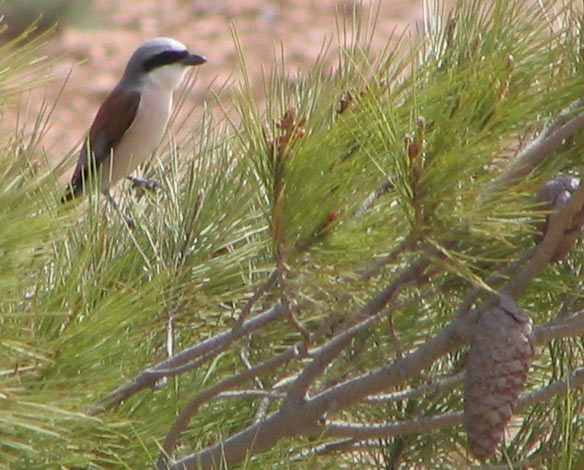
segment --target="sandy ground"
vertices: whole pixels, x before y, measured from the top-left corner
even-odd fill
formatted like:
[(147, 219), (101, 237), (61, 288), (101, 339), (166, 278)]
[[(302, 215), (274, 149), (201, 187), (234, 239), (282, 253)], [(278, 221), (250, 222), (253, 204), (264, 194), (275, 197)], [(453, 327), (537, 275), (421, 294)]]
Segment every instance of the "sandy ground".
[[(50, 159), (57, 161), (77, 145), (91, 122), (100, 103), (120, 77), (126, 62), (133, 50), (147, 39), (158, 36), (171, 36), (185, 43), (192, 51), (205, 55), (209, 62), (199, 69), (196, 84), (190, 98), (196, 102), (200, 111), (204, 101), (212, 102), (214, 94), (227, 82), (234, 83), (241, 77), (231, 27), (237, 29), (257, 97), (261, 101), (262, 69), (269, 70), (275, 62), (275, 55), (283, 44), (287, 71), (292, 74), (309, 70), (318, 54), (325, 39), (335, 36), (336, 26), (335, 15), (352, 15), (353, 1), (325, 0), (264, 1), (256, 0), (129, 0), (121, 2), (116, 0), (94, 0), (82, 26), (75, 23), (65, 26), (46, 48), (46, 55), (57, 59), (53, 69), (54, 81), (45, 88), (49, 100), (54, 99), (66, 78), (70, 75), (51, 121), (51, 128), (43, 138), (42, 145)], [(374, 45), (380, 49), (393, 32), (399, 34), (407, 29), (414, 31), (415, 23), (423, 20), (422, 0), (381, 1)], [(364, 0), (358, 8), (365, 13), (375, 2)], [(197, 114), (188, 117), (195, 122)]]

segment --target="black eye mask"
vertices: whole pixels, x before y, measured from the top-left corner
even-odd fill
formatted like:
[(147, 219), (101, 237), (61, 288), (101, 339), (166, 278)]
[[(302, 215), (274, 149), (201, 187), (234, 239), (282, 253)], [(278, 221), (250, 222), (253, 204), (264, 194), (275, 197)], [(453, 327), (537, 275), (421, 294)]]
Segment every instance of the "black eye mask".
[(182, 62), (189, 57), (189, 53), (186, 49), (181, 51), (175, 50), (167, 50), (159, 53), (155, 55), (144, 61), (143, 66), (144, 70), (148, 72), (156, 68), (166, 65)]

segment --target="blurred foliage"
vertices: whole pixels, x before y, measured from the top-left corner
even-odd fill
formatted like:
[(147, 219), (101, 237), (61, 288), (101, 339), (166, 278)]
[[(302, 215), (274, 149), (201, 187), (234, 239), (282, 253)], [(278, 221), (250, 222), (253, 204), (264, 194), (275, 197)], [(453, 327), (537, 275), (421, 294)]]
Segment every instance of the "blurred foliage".
[[(397, 40), (380, 53), (371, 52), (374, 18), (339, 18), (337, 69), (327, 70), (327, 48), (309, 73), (290, 79), (282, 62), (265, 78), (266, 110), (256, 108), (250, 83), (244, 79), (233, 97), (240, 124), (229, 125), (204, 111), (187, 138), (164, 147), (164, 157), (148, 170), (163, 183), (160, 191), (138, 198), (122, 187), (122, 205), (138, 223), (130, 232), (118, 215), (96, 195), (74, 207), (58, 206), (61, 190), (52, 171), (32, 158), (44, 126), (32, 140), (10, 135), (0, 146), (0, 421), (0, 464), (15, 469), (82, 468), (119, 469), (151, 466), (176, 415), (196, 393), (243, 368), (238, 351), (246, 347), (254, 365), (302, 339), (286, 320), (269, 326), (187, 374), (170, 379), (166, 387), (140, 392), (114, 411), (95, 417), (86, 412), (100, 399), (157, 361), (232, 327), (253, 292), (279, 267), (287, 271), (286, 295), (304, 304), (297, 318), (312, 330), (330, 321), (322, 336), (325, 341), (416, 258), (434, 252), (431, 280), (405, 289), (405, 302), (390, 321), (358, 337), (317, 383), (321, 387), (382, 367), (398, 354), (410, 352), (448, 324), (466, 294), (533, 245), (534, 222), (543, 217), (530, 196), (558, 171), (582, 172), (581, 134), (512, 189), (484, 197), (490, 185), (521, 146), (583, 93), (580, 16), (569, 3), (526, 6), (523, 1), (461, 1), (451, 14), (427, 6), (422, 34)], [(373, 465), (379, 468), (458, 468), (472, 464), (463, 430), (459, 427), (431, 433), (385, 440), (367, 453), (330, 455), (311, 462), (320, 469)], [(568, 396), (523, 412), (518, 432), (506, 444), (506, 457), (516, 461), (559, 446), (566, 450), (554, 468), (576, 468), (576, 450), (582, 442), (582, 396), (578, 390)], [(580, 268), (584, 254), (579, 244), (564, 262), (548, 268), (521, 300), (538, 324), (553, 318), (569, 294), (574, 310), (582, 308)], [(256, 402), (214, 401), (203, 408), (183, 437), (180, 452), (185, 454), (233, 434), (253, 420)], [(374, 408), (363, 404), (342, 412), (342, 418), (362, 422), (400, 420), (458, 411), (462, 406), (461, 391), (456, 387), (419, 399)], [(7, 66), (0, 70), (0, 89), (16, 94), (45, 77), (34, 61), (36, 43), (16, 42), (0, 52)], [(528, 386), (537, 387), (566, 374), (584, 359), (580, 339), (554, 341), (537, 356)], [(306, 468), (307, 462), (291, 463), (289, 454), (319, 443), (303, 438), (280, 443), (276, 448), (245, 463), (245, 468)], [(460, 372), (464, 359), (460, 353), (445, 357), (404, 389)], [(409, 248), (365, 282), (358, 274), (406, 242)], [(292, 360), (285, 367), (260, 378), (267, 389), (306, 364)], [(265, 294), (252, 314), (282, 298), (281, 285)], [(388, 189), (364, 209), (364, 201), (389, 179)]]
[(7, 26), (6, 34), (12, 37), (16, 37), (29, 28), (34, 23), (36, 32), (43, 32), (51, 29), (55, 27), (58, 29), (64, 25), (79, 18), (87, 9), (92, 4), (91, 0), (85, 0), (81, 1), (73, 0), (2, 0), (0, 3), (0, 17), (3, 17), (3, 24)]

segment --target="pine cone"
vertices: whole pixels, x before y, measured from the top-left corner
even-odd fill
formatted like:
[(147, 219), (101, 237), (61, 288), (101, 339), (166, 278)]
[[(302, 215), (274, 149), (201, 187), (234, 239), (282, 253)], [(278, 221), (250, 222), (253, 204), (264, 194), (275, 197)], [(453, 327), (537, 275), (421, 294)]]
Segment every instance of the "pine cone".
[(532, 323), (527, 313), (517, 307), (512, 298), (502, 297), (499, 302), (491, 311), (484, 313), (475, 328), (467, 361), (465, 376), (465, 399), (464, 422), (471, 450), (477, 459), (482, 461), (494, 455), (497, 445), (503, 440), (505, 427), (511, 416), (519, 395), (523, 389), (534, 354), (534, 337)]
[[(560, 175), (550, 181), (537, 193), (536, 201), (543, 203), (542, 209), (551, 211), (559, 209), (569, 201), (573, 193), (580, 184), (580, 179), (573, 176), (565, 175)], [(565, 231), (564, 239), (558, 245), (552, 257), (552, 261), (557, 261), (567, 254), (571, 249), (576, 241), (582, 233), (584, 224), (584, 209), (582, 209), (573, 218), (569, 226)], [(536, 242), (540, 242), (544, 237), (548, 227), (550, 217), (548, 214), (544, 223), (540, 224), (537, 228), (539, 232), (536, 237)]]

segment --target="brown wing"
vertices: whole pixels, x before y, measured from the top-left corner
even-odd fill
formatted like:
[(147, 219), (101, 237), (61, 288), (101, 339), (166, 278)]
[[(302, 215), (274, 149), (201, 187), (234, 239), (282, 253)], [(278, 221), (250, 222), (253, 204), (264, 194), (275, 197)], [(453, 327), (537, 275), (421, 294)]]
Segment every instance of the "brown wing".
[(77, 165), (66, 193), (62, 198), (63, 202), (70, 200), (80, 194), (83, 189), (83, 183), (88, 177), (92, 167), (96, 170), (110, 157), (111, 151), (115, 149), (125, 133), (133, 123), (140, 101), (140, 93), (136, 91), (130, 92), (121, 92), (117, 86), (106, 99), (99, 109), (90, 129), (88, 137), (82, 147)]

